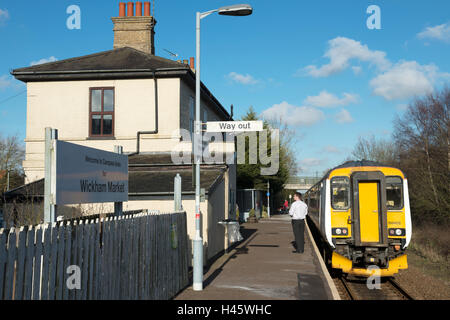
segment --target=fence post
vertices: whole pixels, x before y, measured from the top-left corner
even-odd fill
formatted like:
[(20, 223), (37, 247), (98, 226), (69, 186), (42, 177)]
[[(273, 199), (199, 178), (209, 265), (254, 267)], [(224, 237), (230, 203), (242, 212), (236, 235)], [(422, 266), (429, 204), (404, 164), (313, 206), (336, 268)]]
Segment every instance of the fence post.
[(176, 177), (174, 179), (174, 210), (177, 212), (182, 210), (182, 180), (181, 176), (177, 173)]
[(56, 178), (55, 163), (53, 163), (53, 153), (55, 152), (54, 145), (54, 141), (58, 139), (58, 130), (47, 127), (45, 129), (45, 171), (44, 194), (44, 223), (52, 223), (56, 221), (56, 215), (55, 194), (54, 186), (56, 185)]
[[(123, 202), (115, 202), (114, 205), (114, 212), (115, 216), (122, 216), (123, 214)], [(118, 154), (123, 154), (123, 147), (121, 146), (114, 146), (114, 152)]]

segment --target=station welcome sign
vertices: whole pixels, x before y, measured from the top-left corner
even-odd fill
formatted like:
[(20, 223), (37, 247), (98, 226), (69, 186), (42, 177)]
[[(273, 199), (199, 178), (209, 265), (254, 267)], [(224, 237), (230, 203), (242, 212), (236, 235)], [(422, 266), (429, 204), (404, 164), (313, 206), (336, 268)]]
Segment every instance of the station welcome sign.
[(54, 194), (56, 205), (88, 203), (121, 202), (128, 201), (128, 156), (73, 144), (63, 141), (55, 140), (55, 151), (53, 155), (56, 159), (53, 160), (56, 165), (54, 175), (55, 179), (52, 179)]

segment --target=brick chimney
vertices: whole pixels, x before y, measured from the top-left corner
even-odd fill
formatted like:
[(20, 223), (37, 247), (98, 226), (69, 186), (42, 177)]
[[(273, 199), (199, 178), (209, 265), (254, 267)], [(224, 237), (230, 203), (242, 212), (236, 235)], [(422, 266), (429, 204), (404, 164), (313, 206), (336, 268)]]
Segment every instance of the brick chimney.
[(125, 47), (131, 47), (136, 49), (153, 55), (155, 54), (154, 37), (154, 28), (156, 21), (152, 15), (151, 17), (150, 2), (144, 2), (144, 13), (142, 13), (142, 2), (138, 1), (136, 4), (136, 13), (135, 10), (135, 2), (122, 3), (124, 2), (119, 3), (119, 17), (115, 17), (111, 18), (114, 24), (114, 49)]

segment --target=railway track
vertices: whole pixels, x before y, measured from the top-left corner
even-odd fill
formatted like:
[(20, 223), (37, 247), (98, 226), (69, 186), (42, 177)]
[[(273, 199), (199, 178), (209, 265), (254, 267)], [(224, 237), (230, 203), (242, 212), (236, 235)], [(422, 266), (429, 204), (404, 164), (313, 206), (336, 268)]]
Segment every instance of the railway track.
[[(340, 296), (342, 300), (415, 300), (406, 290), (401, 287), (395, 279), (391, 277), (387, 278), (380, 278), (380, 289), (369, 289), (367, 285), (367, 278), (343, 274), (337, 271), (332, 269), (330, 263), (324, 261), (333, 280)], [(314, 240), (322, 255), (322, 260), (325, 253), (324, 247), (320, 240), (320, 236), (314, 227), (310, 229)], [(309, 224), (310, 226), (314, 224)]]
[(406, 292), (393, 278), (381, 278), (379, 289), (369, 289), (366, 278), (362, 278), (339, 276), (334, 278), (335, 283), (339, 293), (341, 295), (341, 299), (346, 300), (413, 300), (413, 297)]

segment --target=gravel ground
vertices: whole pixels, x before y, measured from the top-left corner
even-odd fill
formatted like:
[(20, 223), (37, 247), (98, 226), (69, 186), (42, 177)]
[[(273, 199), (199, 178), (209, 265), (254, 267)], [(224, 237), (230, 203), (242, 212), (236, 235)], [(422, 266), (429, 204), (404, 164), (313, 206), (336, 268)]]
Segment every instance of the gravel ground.
[(432, 276), (426, 273), (427, 266), (422, 259), (412, 254), (408, 255), (409, 263), (408, 261), (409, 267), (407, 270), (401, 270), (395, 277), (399, 284), (413, 297), (418, 300), (450, 300), (450, 283), (444, 279), (448, 277), (448, 267), (441, 272), (445, 273), (440, 276)]

